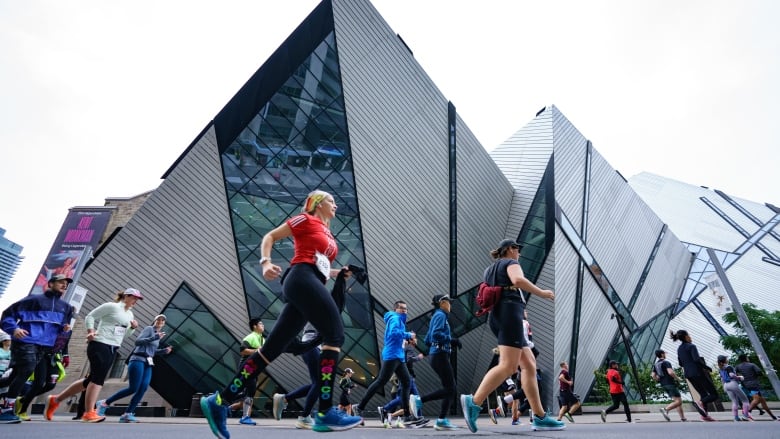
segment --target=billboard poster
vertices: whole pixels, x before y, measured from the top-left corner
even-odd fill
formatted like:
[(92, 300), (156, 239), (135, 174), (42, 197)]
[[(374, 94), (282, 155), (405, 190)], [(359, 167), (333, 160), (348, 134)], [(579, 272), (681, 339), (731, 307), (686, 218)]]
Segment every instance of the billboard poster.
[(97, 248), (108, 224), (114, 209), (96, 208), (71, 208), (45, 261), (36, 278), (30, 294), (41, 294), (45, 291), (49, 278), (56, 274), (63, 274), (75, 280), (70, 289), (75, 287), (75, 281), (92, 253), (91, 249)]

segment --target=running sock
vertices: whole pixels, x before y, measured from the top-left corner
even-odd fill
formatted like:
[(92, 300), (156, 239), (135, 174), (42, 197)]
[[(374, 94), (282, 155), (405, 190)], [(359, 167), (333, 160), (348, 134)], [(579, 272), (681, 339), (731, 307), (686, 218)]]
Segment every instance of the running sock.
[(318, 412), (325, 414), (333, 405), (334, 390), (336, 366), (340, 352), (335, 350), (323, 349), (320, 354), (319, 367), (320, 372), (319, 375), (318, 386), (320, 390), (319, 405)]
[(246, 382), (252, 377), (256, 377), (266, 368), (266, 364), (258, 352), (254, 352), (244, 363), (239, 371), (225, 388), (220, 392), (221, 402), (224, 405), (228, 405), (235, 401), (242, 392), (246, 386)]

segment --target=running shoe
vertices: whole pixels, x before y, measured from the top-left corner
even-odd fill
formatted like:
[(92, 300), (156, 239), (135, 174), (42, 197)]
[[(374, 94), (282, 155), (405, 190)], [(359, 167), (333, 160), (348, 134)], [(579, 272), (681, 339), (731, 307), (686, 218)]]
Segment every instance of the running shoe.
[(405, 427), (410, 428), (419, 428), (423, 427), (429, 423), (429, 420), (426, 418), (413, 415), (403, 417), (403, 423)]
[(522, 422), (518, 419), (516, 419), (512, 421), (511, 425), (522, 425)]
[(496, 409), (496, 414), (501, 416), (502, 417), (506, 417), (506, 415), (503, 404), (502, 403), (502, 398), (498, 395), (496, 395), (496, 404), (497, 402)]
[(102, 422), (105, 420), (105, 416), (101, 416), (97, 414), (96, 410), (91, 410), (86, 412), (85, 412), (83, 416), (82, 417), (81, 422), (92, 423), (97, 423)]
[(378, 406), (377, 409), (377, 413), (378, 411), (379, 418), (383, 425), (387, 422), (387, 415), (383, 407), (382, 406)]
[(702, 421), (709, 422), (716, 422), (716, 420), (710, 416), (708, 415), (706, 416), (701, 416)]
[(489, 419), (490, 419), (492, 423), (497, 424), (497, 415), (498, 417), (497, 409), (488, 409), (488, 411)]
[(571, 423), (575, 423), (575, 422), (572, 416), (569, 412), (566, 412), (564, 415), (569, 422)]
[(362, 418), (359, 416), (351, 416), (340, 410), (332, 406), (325, 414), (317, 413), (312, 430), (319, 432), (340, 431), (350, 429), (358, 425), (362, 422)]
[(121, 423), (139, 423), (138, 419), (134, 416), (134, 413), (124, 413), (124, 414), (120, 416), (119, 421)]
[(205, 396), (201, 397), (200, 402), (201, 409), (207, 419), (210, 428), (215, 437), (221, 439), (230, 439), (230, 434), (227, 428), (227, 421), (228, 407), (222, 405), (222, 401), (218, 392), (216, 392), (209, 396)]
[(473, 403), (473, 395), (461, 395), (460, 400), (464, 418), (466, 422), (467, 426), (472, 433), (476, 433), (478, 429), (476, 424), (481, 408)]
[(12, 408), (8, 408), (0, 412), (0, 424), (16, 424), (21, 423), (21, 419), (15, 415)]
[(606, 421), (606, 412), (605, 410), (601, 410), (600, 414), (601, 420), (604, 424)]
[(409, 409), (411, 413), (417, 416), (422, 416), (422, 403), (421, 399), (418, 395), (410, 394), (409, 399)]
[(670, 416), (669, 418), (668, 411), (664, 408), (659, 408), (659, 411), (665, 419), (667, 421), (671, 421)]
[(454, 425), (446, 418), (441, 418), (436, 420), (434, 427), (434, 429), (438, 431), (452, 430), (456, 430), (459, 428), (458, 427)]
[(285, 395), (276, 393), (273, 396), (273, 405), (272, 409), (274, 418), (278, 421), (281, 420), (283, 410), (287, 408), (287, 403), (285, 400)]
[(253, 426), (258, 424), (253, 420), (253, 419), (248, 416), (242, 416), (239, 421), (239, 424), (246, 425), (251, 425)]
[(703, 404), (699, 401), (698, 402), (694, 402), (692, 403), (695, 409), (702, 417), (706, 417), (708, 416)]
[(566, 427), (564, 423), (555, 419), (551, 415), (546, 415), (541, 418), (537, 416), (534, 416), (534, 420), (532, 424), (532, 430), (537, 431), (549, 431), (564, 430)]
[(744, 415), (740, 416), (741, 421), (745, 421), (750, 422), (754, 421), (754, 420), (750, 414), (746, 415)]
[(15, 402), (12, 413), (17, 416), (20, 420), (25, 421), (30, 421), (31, 419), (27, 413), (26, 410), (22, 410), (23, 404), (22, 397), (18, 397)]
[(403, 429), (407, 427), (406, 426), (403, 421), (403, 417), (401, 416), (400, 416), (396, 419), (395, 428), (398, 428)]
[(309, 415), (305, 417), (301, 416), (298, 417), (295, 426), (299, 429), (312, 429), (313, 425), (314, 425), (314, 421), (310, 415)]
[(108, 403), (107, 405), (105, 399), (98, 401), (96, 405), (97, 409), (97, 414), (100, 416), (105, 416), (106, 412), (109, 407)]
[(51, 421), (53, 418), (53, 416), (60, 404), (56, 399), (55, 395), (49, 395), (46, 399), (44, 414), (45, 419)]

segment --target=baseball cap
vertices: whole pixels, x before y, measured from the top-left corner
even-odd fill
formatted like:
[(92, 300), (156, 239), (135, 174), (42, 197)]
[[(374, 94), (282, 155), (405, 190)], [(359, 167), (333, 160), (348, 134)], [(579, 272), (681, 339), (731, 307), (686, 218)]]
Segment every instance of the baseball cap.
[(727, 363), (728, 361), (728, 357), (724, 355), (719, 355), (717, 358), (717, 362), (720, 363)]
[(432, 301), (432, 305), (437, 305), (446, 300), (447, 301), (451, 301), (451, 299), (449, 295), (434, 295)]
[(609, 363), (609, 367), (612, 367), (614, 365), (618, 365), (618, 362), (614, 360), (611, 360)]
[(510, 239), (503, 239), (499, 244), (497, 249), (501, 250), (508, 247), (515, 247), (521, 250), (522, 246), (522, 245), (514, 240)]
[(143, 297), (141, 293), (138, 289), (132, 288), (127, 288), (124, 292), (125, 297), (126, 296), (134, 296), (138, 298), (139, 300), (143, 300)]
[(51, 276), (48, 282), (53, 282), (61, 280), (66, 280), (69, 284), (73, 282), (73, 279), (66, 276), (67, 275), (61, 274), (56, 274)]
[(163, 314), (159, 314), (152, 320), (155, 321), (156, 321), (161, 318), (164, 320), (167, 320), (166, 316)]
[(345, 375), (347, 373), (354, 373), (352, 369), (350, 368), (346, 368), (344, 371)]
[(6, 341), (7, 340), (11, 340), (11, 336), (8, 334), (2, 331), (0, 331), (0, 342)]

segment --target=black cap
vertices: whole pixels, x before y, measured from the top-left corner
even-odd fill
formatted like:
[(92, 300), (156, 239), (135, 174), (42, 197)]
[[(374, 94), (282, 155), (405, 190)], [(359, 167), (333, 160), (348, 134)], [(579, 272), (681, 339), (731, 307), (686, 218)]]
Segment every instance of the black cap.
[(720, 363), (727, 363), (728, 361), (728, 357), (724, 355), (719, 355), (717, 358), (717, 362)]
[(522, 248), (522, 245), (514, 240), (510, 239), (504, 239), (499, 243), (498, 248), (499, 251), (503, 250), (504, 248), (513, 247), (520, 249)]
[(69, 284), (73, 282), (73, 279), (66, 276), (67, 275), (61, 274), (56, 274), (51, 276), (48, 282), (53, 282), (61, 280), (66, 280)]
[(609, 366), (610, 368), (614, 365), (618, 365), (618, 362), (614, 360), (612, 360), (609, 362)]

